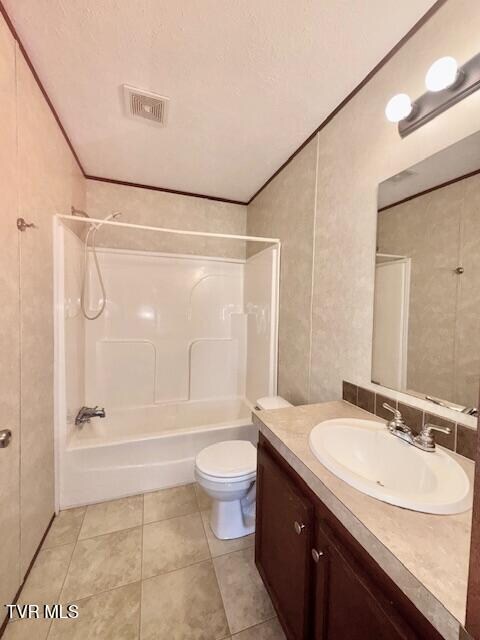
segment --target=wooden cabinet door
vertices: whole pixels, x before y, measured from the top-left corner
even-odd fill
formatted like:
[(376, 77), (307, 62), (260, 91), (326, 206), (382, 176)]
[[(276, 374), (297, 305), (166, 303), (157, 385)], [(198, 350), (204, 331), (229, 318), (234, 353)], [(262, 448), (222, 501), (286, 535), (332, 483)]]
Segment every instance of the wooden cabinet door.
[(315, 539), (315, 548), (320, 554), (316, 567), (315, 590), (315, 640), (410, 640), (421, 640), (418, 636), (399, 614), (395, 608), (345, 547), (341, 545), (324, 523), (318, 521)]
[(263, 447), (259, 445), (257, 479), (256, 563), (289, 640), (310, 640), (309, 618), (310, 610), (309, 604), (311, 565), (310, 559), (312, 538), (313, 509), (310, 503), (295, 487), (290, 478)]

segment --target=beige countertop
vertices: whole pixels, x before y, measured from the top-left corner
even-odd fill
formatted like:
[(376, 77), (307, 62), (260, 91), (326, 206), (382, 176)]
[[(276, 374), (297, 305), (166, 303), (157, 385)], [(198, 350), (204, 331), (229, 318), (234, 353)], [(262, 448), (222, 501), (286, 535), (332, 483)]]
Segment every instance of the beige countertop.
[[(254, 411), (254, 420), (260, 430), (280, 454), (294, 469), (314, 492), (447, 640), (458, 640), (459, 629), (465, 618), (471, 524), (471, 511), (456, 515), (433, 515), (416, 512), (390, 505), (355, 490), (326, 469), (315, 457), (309, 448), (308, 439), (311, 430), (318, 423), (329, 419), (345, 417), (382, 420), (343, 401), (322, 403), (269, 411)], [(463, 457), (451, 454), (458, 459), (473, 480), (473, 463)]]

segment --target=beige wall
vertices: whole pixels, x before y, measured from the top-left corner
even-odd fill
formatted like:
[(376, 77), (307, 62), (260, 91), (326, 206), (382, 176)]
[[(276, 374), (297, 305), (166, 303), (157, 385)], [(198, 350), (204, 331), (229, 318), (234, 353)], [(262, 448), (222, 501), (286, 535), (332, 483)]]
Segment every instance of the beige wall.
[[(123, 214), (117, 221), (152, 226), (238, 235), (244, 235), (246, 231), (246, 206), (231, 204), (200, 198), (190, 197), (151, 190), (87, 180), (87, 212), (92, 217), (103, 218), (115, 211), (120, 210)], [(97, 233), (97, 242), (99, 246), (203, 255), (218, 255), (226, 257), (241, 258), (245, 257), (245, 245), (243, 241), (224, 240), (184, 236), (146, 231), (128, 230), (105, 226)]]
[(23, 57), (17, 49), (18, 170), (19, 174), (18, 214), (30, 222), (34, 222), (37, 228), (21, 235), (20, 281), (21, 285), (21, 525), (22, 569), (26, 570), (52, 515), (54, 507), (53, 408), (53, 275), (52, 216), (56, 213), (69, 213), (71, 204), (82, 208), (85, 204), (85, 181)]
[(281, 260), (279, 333), (279, 362), (278, 393), (294, 404), (307, 403), (309, 396), (312, 281), (316, 175), (317, 159), (317, 140), (315, 139), (304, 148), (295, 158), (248, 207), (248, 235), (277, 237), (282, 241)]
[[(404, 90), (415, 98), (424, 92), (424, 74), (433, 60), (449, 53), (462, 63), (478, 53), (478, 34), (480, 30), (480, 3), (470, 0), (449, 0), (317, 136), (318, 150), (316, 185), (313, 305), (311, 320), (312, 343), (305, 338), (297, 346), (294, 362), (289, 358), (280, 359), (281, 389), (297, 382), (300, 362), (308, 363), (311, 348), (309, 393), (302, 394), (305, 401), (315, 402), (341, 397), (342, 378), (366, 385), (370, 382), (372, 339), (374, 273), (378, 183), (480, 129), (480, 91), (471, 96), (402, 141), (395, 126), (387, 121), (384, 114), (385, 103), (394, 94)], [(288, 201), (291, 225), (287, 233), (297, 233), (295, 222), (298, 215), (303, 219), (304, 201), (300, 200), (305, 182), (297, 182), (294, 165), (298, 157), (248, 206), (248, 229), (263, 228), (273, 235), (281, 234), (285, 219), (282, 203)], [(287, 277), (296, 283), (309, 278), (304, 257), (310, 250), (311, 233), (297, 235), (300, 246), (298, 260), (294, 253), (287, 259), (293, 272)], [(283, 281), (280, 318), (289, 317), (292, 306), (297, 309), (294, 325), (309, 327), (308, 304), (293, 305), (289, 297), (296, 292)], [(276, 184), (284, 184), (281, 202), (275, 199)], [(296, 341), (298, 333), (293, 326), (288, 331), (290, 341)]]
[(399, 137), (395, 127), (385, 119), (384, 110), (388, 98), (401, 90), (415, 97), (423, 93), (425, 72), (433, 60), (447, 53), (454, 56), (462, 63), (478, 52), (478, 35), (480, 28), (480, 3), (470, 0), (449, 0), (432, 18), (333, 120), (318, 136), (319, 150), (317, 189), (317, 227), (315, 251), (312, 360), (310, 400), (325, 400), (341, 396), (341, 380), (345, 378), (361, 383), (370, 382), (371, 360), (377, 186), (380, 182), (445, 147), (480, 129), (480, 92), (476, 93), (403, 140)]
[[(15, 129), (12, 133), (16, 138), (16, 153), (9, 158), (9, 170), (17, 184), (16, 207), (10, 211), (9, 225), (15, 225), (16, 217), (23, 217), (37, 226), (23, 233), (16, 232), (16, 240), (19, 244), (19, 276), (13, 284), (20, 292), (20, 376), (19, 385), (21, 401), (20, 460), (21, 576), (26, 570), (54, 512), (53, 401), (53, 285), (52, 216), (56, 213), (69, 213), (72, 204), (79, 207), (85, 206), (85, 181), (19, 49), (15, 44), (2, 18), (1, 27), (5, 36), (1, 39), (2, 58), (8, 59), (8, 50), (15, 45), (15, 58), (10, 62), (15, 78), (12, 95), (2, 95), (2, 99), (14, 100), (17, 114)], [(13, 337), (17, 328), (13, 325), (10, 329)], [(2, 168), (3, 180), (9, 174)]]
[[(11, 429), (12, 437), (9, 447), (0, 449), (0, 506), (1, 510), (0, 587), (0, 605), (6, 602), (12, 602), (20, 583), (20, 507), (19, 502), (20, 490), (19, 477), (20, 461), (19, 457), (20, 445), (20, 350), (19, 267), (19, 240), (15, 222), (17, 207), (17, 174), (16, 165), (13, 161), (16, 151), (15, 44), (5, 24), (0, 20), (0, 170), (2, 178), (0, 205), (0, 361), (0, 429)], [(6, 614), (1, 606), (0, 624)]]
[[(411, 272), (407, 372), (407, 388), (468, 406), (477, 406), (480, 371), (480, 220), (478, 205), (480, 201), (480, 177), (474, 176), (379, 213), (377, 235), (379, 252), (403, 255), (411, 258)], [(459, 275), (455, 272), (456, 266), (468, 265), (463, 274)]]

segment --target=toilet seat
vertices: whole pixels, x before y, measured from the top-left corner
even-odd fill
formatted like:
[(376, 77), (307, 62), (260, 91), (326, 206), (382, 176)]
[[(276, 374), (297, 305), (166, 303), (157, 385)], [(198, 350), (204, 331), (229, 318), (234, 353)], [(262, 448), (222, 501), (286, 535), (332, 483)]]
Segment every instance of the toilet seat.
[(196, 470), (198, 474), (208, 480), (214, 480), (227, 482), (243, 480), (251, 478), (255, 478), (256, 473), (257, 455), (256, 449), (252, 443), (248, 441), (236, 440), (221, 442), (208, 446), (199, 453), (196, 458)]
[[(257, 451), (255, 446), (248, 440), (229, 440), (210, 445), (197, 454), (195, 462), (194, 475), (199, 485), (211, 499), (209, 523), (214, 535), (221, 540), (235, 539), (252, 534), (255, 530)], [(283, 398), (277, 396), (273, 398), (262, 398), (258, 400), (259, 409), (269, 409), (290, 406)]]
[(205, 473), (201, 471), (196, 466), (195, 471), (196, 477), (204, 480), (208, 482), (219, 484), (226, 484), (231, 485), (235, 483), (239, 483), (247, 481), (254, 481), (256, 477), (256, 471), (255, 471), (237, 476), (232, 476), (228, 477), (209, 474)]

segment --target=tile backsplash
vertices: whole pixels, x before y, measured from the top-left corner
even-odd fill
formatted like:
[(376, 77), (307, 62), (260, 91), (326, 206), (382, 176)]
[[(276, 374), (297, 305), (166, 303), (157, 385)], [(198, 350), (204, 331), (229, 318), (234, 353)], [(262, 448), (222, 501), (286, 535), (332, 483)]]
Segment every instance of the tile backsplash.
[(437, 443), (471, 460), (475, 460), (477, 434), (476, 430), (421, 409), (396, 400), (384, 394), (380, 394), (373, 391), (343, 380), (343, 399), (348, 402), (384, 419), (390, 419), (392, 414), (382, 406), (385, 402), (401, 411), (407, 424), (411, 427), (414, 432), (418, 433), (424, 424), (431, 422), (443, 427), (450, 427), (451, 431), (450, 435), (435, 433)]

